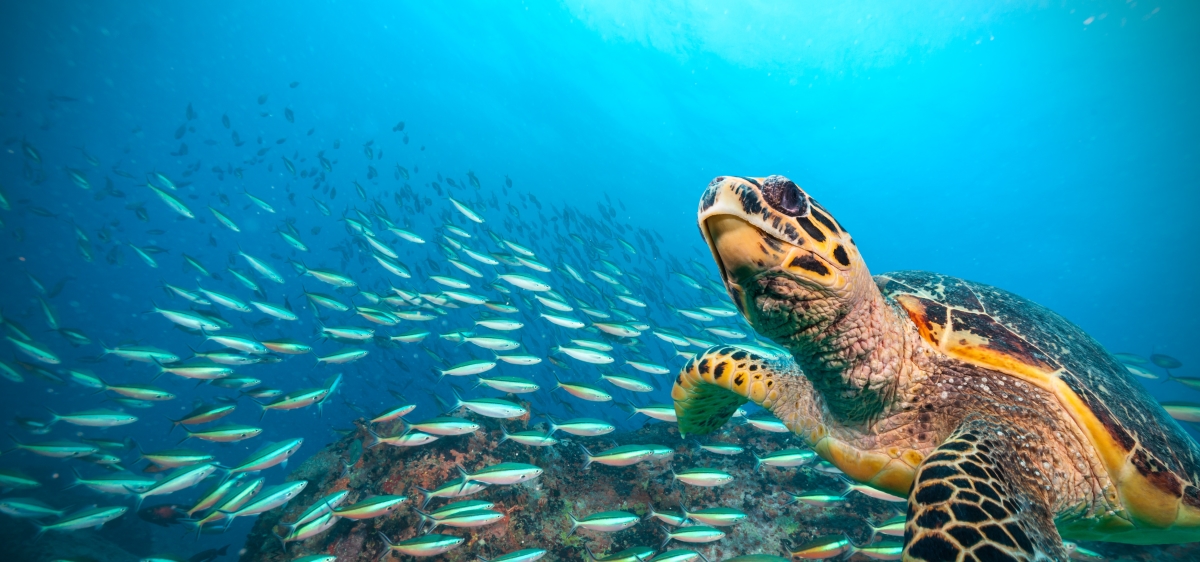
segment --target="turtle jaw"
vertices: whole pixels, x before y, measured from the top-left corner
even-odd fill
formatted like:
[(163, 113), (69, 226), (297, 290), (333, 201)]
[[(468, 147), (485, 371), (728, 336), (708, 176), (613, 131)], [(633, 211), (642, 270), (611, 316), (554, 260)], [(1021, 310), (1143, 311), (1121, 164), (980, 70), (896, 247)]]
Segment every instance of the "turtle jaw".
[(808, 293), (805, 300), (835, 297), (846, 292), (851, 278), (813, 252), (778, 239), (741, 217), (730, 214), (715, 214), (702, 218), (701, 229), (727, 288), (737, 307), (748, 320), (758, 297), (766, 288), (783, 284), (791, 286), (798, 292)]

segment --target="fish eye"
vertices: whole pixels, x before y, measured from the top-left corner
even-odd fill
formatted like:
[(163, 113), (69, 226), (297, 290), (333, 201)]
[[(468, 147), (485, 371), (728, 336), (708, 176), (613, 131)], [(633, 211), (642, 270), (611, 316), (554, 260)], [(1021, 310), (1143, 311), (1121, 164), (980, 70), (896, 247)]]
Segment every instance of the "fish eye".
[(808, 203), (805, 196), (794, 182), (782, 176), (774, 175), (766, 178), (761, 189), (763, 199), (774, 209), (790, 217), (798, 217), (808, 213)]

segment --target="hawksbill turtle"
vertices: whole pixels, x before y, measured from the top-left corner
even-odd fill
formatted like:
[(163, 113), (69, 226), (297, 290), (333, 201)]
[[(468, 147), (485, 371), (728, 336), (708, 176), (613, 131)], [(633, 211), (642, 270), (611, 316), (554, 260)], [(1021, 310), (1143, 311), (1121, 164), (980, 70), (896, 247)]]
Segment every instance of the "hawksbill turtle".
[(750, 400), (771, 411), (820, 455), (855, 480), (908, 499), (904, 560), (1066, 560), (1063, 539), (1155, 544), (1200, 541), (1200, 448), (1108, 351), (1078, 327), (1047, 308), (997, 288), (936, 273), (905, 271), (871, 276), (850, 234), (815, 200), (784, 176), (715, 178), (699, 204), (698, 223), (736, 307), (756, 331), (788, 351), (784, 355), (742, 346), (717, 346), (687, 361), (671, 389), (682, 434), (705, 434), (722, 426), (739, 406)]

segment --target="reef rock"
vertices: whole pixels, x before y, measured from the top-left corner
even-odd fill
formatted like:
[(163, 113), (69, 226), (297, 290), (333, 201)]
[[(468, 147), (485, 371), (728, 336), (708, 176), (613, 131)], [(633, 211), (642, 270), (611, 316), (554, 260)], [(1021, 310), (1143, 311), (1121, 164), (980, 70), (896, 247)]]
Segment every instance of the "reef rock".
[[(282, 508), (261, 515), (248, 539), (241, 562), (285, 562), (307, 554), (335, 554), (341, 560), (375, 560), (388, 553), (380, 532), (394, 543), (417, 536), (420, 525), (421, 488), (432, 489), (458, 477), (457, 464), (470, 472), (501, 462), (531, 463), (546, 470), (539, 479), (516, 485), (493, 485), (468, 498), (432, 499), (430, 509), (461, 499), (480, 499), (492, 502), (507, 515), (497, 523), (477, 528), (438, 527), (436, 532), (461, 536), (467, 541), (436, 559), (455, 562), (489, 558), (519, 549), (542, 548), (549, 552), (543, 560), (588, 560), (586, 548), (600, 556), (643, 544), (661, 551), (665, 534), (658, 519), (644, 519), (631, 528), (609, 533), (579, 529), (572, 535), (570, 515), (581, 517), (598, 512), (619, 510), (644, 515), (651, 509), (677, 511), (682, 504), (692, 510), (718, 506), (736, 508), (748, 514), (746, 521), (724, 529), (728, 536), (709, 544), (691, 544), (673, 541), (666, 548), (690, 548), (716, 561), (742, 554), (765, 553), (787, 556), (787, 550), (824, 535), (844, 534), (858, 545), (871, 541), (870, 521), (877, 523), (904, 512), (905, 504), (882, 501), (851, 491), (844, 500), (821, 507), (792, 502), (788, 492), (844, 489), (841, 480), (807, 466), (795, 468), (757, 467), (753, 455), (801, 445), (791, 434), (762, 432), (747, 425), (729, 425), (724, 433), (703, 438), (745, 446), (744, 453), (725, 457), (701, 450), (694, 441), (682, 441), (674, 424), (652, 422), (638, 431), (583, 438), (559, 432), (557, 446), (531, 447), (502, 439), (500, 422), (487, 418), (475, 418), (483, 427), (473, 434), (444, 438), (420, 447), (362, 446), (371, 440), (364, 421), (357, 422), (357, 430), (305, 461), (287, 478), (309, 480), (304, 492)], [(410, 499), (389, 515), (363, 520), (341, 519), (328, 530), (305, 541), (289, 543), (285, 552), (275, 534), (277, 524), (291, 522), (320, 498), (342, 489), (351, 491), (344, 506), (377, 495), (406, 495)], [(673, 458), (621, 467), (594, 464), (585, 470), (582, 444), (595, 453), (616, 445), (657, 444), (674, 448)], [(1149, 547), (1102, 543), (1084, 543), (1110, 560), (1196, 559), (1200, 552), (1194, 545)], [(731, 484), (700, 488), (675, 481), (672, 472), (698, 467), (717, 468), (735, 476)], [(510, 432), (528, 429), (523, 420), (503, 421)], [(398, 430), (397, 426), (375, 427), (382, 436)]]

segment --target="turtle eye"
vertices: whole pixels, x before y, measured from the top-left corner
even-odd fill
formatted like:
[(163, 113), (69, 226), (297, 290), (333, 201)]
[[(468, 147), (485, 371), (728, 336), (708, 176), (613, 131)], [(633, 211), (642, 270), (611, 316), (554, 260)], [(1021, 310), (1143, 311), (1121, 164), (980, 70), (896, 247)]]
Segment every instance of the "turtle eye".
[(776, 210), (790, 217), (795, 217), (807, 214), (808, 210), (808, 203), (806, 197), (796, 184), (782, 176), (774, 175), (766, 178), (761, 187), (762, 196), (766, 203)]

